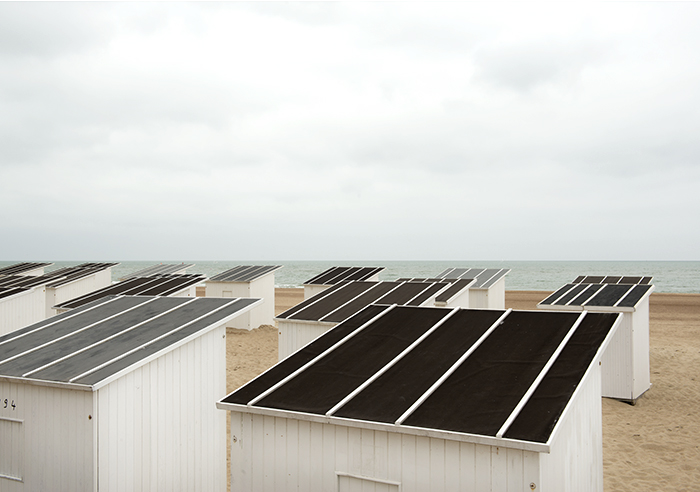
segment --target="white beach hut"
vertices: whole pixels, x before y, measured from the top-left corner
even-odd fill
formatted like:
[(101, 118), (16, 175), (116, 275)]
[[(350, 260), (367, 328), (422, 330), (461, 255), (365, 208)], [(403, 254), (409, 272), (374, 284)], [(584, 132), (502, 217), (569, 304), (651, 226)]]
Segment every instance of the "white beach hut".
[(337, 266), (330, 268), (303, 283), (304, 291), (304, 298), (307, 299), (343, 281), (378, 281), (380, 272), (384, 270), (384, 267)]
[(230, 412), (231, 490), (261, 492), (283, 490), (329, 491), (483, 491), (594, 492), (603, 491), (602, 416), (598, 359), (621, 317), (614, 313), (566, 313), (402, 307), (371, 305), (220, 401), (217, 406)]
[(639, 397), (651, 387), (649, 353), (649, 297), (655, 288), (650, 283), (653, 277), (611, 276), (580, 276), (572, 283), (564, 286), (538, 304), (537, 308), (549, 310), (579, 312), (584, 311), (622, 313), (621, 325), (601, 359), (602, 383), (602, 396), (630, 402), (634, 404)]
[(50, 272), (48, 275), (57, 279), (45, 285), (46, 299), (46, 317), (52, 317), (56, 312), (53, 306), (97, 290), (110, 286), (112, 282), (112, 274), (111, 269), (119, 263), (86, 263), (73, 267), (68, 267)]
[[(461, 307), (496, 309), (505, 309), (505, 277), (511, 269), (458, 268), (449, 268), (435, 277), (438, 279), (453, 281), (461, 279), (475, 279), (469, 288), (469, 299), (467, 304)], [(420, 281), (425, 279), (402, 278), (398, 280), (409, 280)], [(465, 301), (456, 300), (454, 305), (461, 305), (456, 303)]]
[(43, 275), (46, 267), (53, 265), (53, 263), (39, 262), (24, 262), (0, 268), (0, 277), (5, 276), (21, 275), (34, 276), (39, 276)]
[(205, 297), (254, 297), (263, 299), (263, 303), (244, 315), (233, 320), (228, 326), (232, 328), (251, 330), (263, 325), (274, 325), (275, 307), (275, 282), (274, 273), (283, 267), (279, 265), (264, 265), (260, 266), (248, 265), (244, 265), (235, 267), (210, 278), (205, 283)]
[(178, 264), (166, 264), (160, 263), (137, 271), (122, 277), (118, 280), (125, 280), (137, 277), (150, 277), (158, 275), (177, 274), (185, 274), (189, 268), (195, 265), (193, 264), (186, 264), (182, 263)]
[(0, 336), (14, 331), (22, 327), (44, 319), (45, 317), (45, 293), (43, 287), (6, 287), (0, 286)]
[(325, 290), (287, 310), (276, 317), (278, 332), (278, 358), (282, 360), (335, 326), (372, 304), (419, 306), (435, 306), (436, 297), (446, 292), (452, 285), (447, 282), (435, 282), (345, 281)]
[(56, 281), (56, 277), (44, 273), (44, 275), (9, 275), (0, 277), (0, 288), (4, 293), (0, 305), (0, 335), (11, 332), (26, 325), (40, 321), (46, 318), (46, 285), (51, 282)]
[(59, 314), (107, 296), (126, 295), (181, 297), (196, 297), (196, 284), (205, 280), (206, 276), (199, 274), (165, 274), (149, 277), (137, 277), (119, 282), (53, 306), (54, 310)]
[(227, 321), (253, 307), (260, 300), (122, 296), (102, 299), (0, 338), (0, 488), (3, 492), (58, 491), (226, 491), (226, 417), (213, 405), (225, 391), (225, 325)]

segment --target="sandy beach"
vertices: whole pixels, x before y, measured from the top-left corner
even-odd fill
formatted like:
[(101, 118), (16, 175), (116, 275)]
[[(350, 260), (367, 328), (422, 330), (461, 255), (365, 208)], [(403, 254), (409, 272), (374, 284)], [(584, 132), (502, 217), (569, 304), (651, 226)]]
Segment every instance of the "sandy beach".
[[(700, 399), (700, 294), (665, 294), (653, 293), (650, 299), (650, 355), (652, 388), (640, 398), (635, 406), (609, 399), (603, 399), (604, 482), (606, 492), (667, 491), (700, 491), (700, 411), (697, 406)], [(229, 330), (227, 338), (227, 392), (232, 391), (277, 362), (277, 329), (271, 326), (265, 326), (252, 331)], [(505, 307), (517, 309), (535, 309), (537, 303), (547, 296), (549, 292), (531, 291), (507, 291)], [(275, 312), (280, 313), (303, 300), (303, 289), (287, 289), (277, 288)]]

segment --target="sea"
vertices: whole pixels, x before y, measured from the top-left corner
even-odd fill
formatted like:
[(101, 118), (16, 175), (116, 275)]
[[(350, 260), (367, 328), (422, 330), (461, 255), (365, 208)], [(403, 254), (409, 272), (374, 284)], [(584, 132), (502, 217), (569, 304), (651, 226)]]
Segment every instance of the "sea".
[[(474, 261), (470, 260), (458, 261), (287, 261), (279, 260), (271, 261), (249, 260), (203, 261), (192, 260), (172, 261), (135, 261), (101, 260), (119, 262), (112, 270), (112, 277), (115, 281), (129, 274), (159, 263), (179, 263), (194, 264), (186, 273), (200, 273), (210, 277), (239, 265), (280, 265), (284, 268), (275, 272), (276, 287), (299, 287), (307, 280), (333, 266), (371, 266), (386, 267), (379, 275), (379, 280), (394, 280), (401, 277), (434, 277), (449, 267), (492, 268), (507, 268), (511, 270), (506, 278), (506, 290), (526, 290), (553, 291), (581, 275), (613, 275), (652, 276), (655, 292), (670, 293), (700, 293), (700, 261)], [(48, 273), (56, 269), (96, 260), (80, 261), (57, 261), (45, 269)], [(0, 267), (16, 264), (21, 261), (0, 261)]]

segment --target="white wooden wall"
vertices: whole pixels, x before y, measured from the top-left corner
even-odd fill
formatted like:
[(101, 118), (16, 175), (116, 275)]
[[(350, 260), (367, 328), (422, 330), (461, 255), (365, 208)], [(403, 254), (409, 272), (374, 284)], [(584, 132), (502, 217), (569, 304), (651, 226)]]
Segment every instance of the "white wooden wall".
[(288, 490), (320, 491), (355, 490), (396, 490), (392, 485), (400, 487), (401, 492), (486, 491), (522, 492), (530, 489), (530, 483), (539, 483), (539, 453), (395, 433), (275, 417), (231, 412), (231, 492), (253, 491), (258, 492)]
[(304, 299), (307, 299), (317, 294), (326, 290), (332, 286), (328, 285), (321, 285), (309, 284), (303, 286), (304, 290)]
[(275, 308), (275, 279), (274, 274), (268, 274), (251, 282), (250, 287), (250, 297), (258, 298), (262, 298), (263, 302), (249, 311), (250, 315), (251, 330), (262, 325), (270, 325), (274, 326)]
[(503, 277), (487, 289), (469, 289), (470, 294), (469, 303), (470, 308), (504, 309), (505, 309), (505, 277)]
[(633, 387), (633, 399), (637, 399), (651, 387), (649, 354), (650, 348), (649, 321), (649, 299), (648, 297), (637, 306), (635, 311), (632, 315), (632, 344), (633, 376), (634, 380)]
[(93, 410), (93, 392), (74, 390), (20, 383), (0, 381), (0, 490), (4, 492), (24, 492), (43, 491), (74, 492), (93, 491), (94, 436), (95, 418)]
[(205, 297), (245, 297), (262, 298), (263, 302), (250, 310), (240, 315), (229, 321), (227, 326), (233, 328), (250, 330), (255, 329), (262, 325), (270, 325), (274, 326), (274, 313), (275, 294), (274, 275), (270, 274), (257, 279), (252, 282), (206, 282)]
[(206, 491), (226, 492), (226, 424), (224, 412), (216, 409), (215, 402), (225, 394), (225, 328), (222, 326), (168, 353), (98, 390), (99, 430), (98, 460), (99, 466), (99, 491), (154, 491)]
[(580, 390), (570, 403), (570, 410), (562, 418), (562, 425), (554, 437), (550, 454), (541, 454), (541, 484), (537, 484), (537, 491), (568, 492), (603, 492), (602, 414), (601, 389), (601, 368), (596, 364), (580, 386)]
[(337, 324), (310, 322), (306, 323), (302, 322), (293, 322), (279, 319), (277, 323), (278, 333), (278, 360), (282, 360), (299, 349), (317, 338)]
[(633, 388), (634, 384), (633, 377), (632, 338), (632, 313), (627, 312), (623, 314), (622, 320), (605, 351), (601, 359), (602, 377), (602, 396), (605, 397), (629, 400), (633, 398)]
[(46, 287), (46, 316), (47, 318), (57, 314), (56, 310), (51, 307), (106, 287), (111, 284), (111, 269), (106, 269), (58, 287)]
[(0, 335), (6, 334), (28, 325), (44, 320), (46, 316), (45, 301), (45, 288), (41, 286), (34, 288), (28, 292), (5, 298), (0, 299)]
[(455, 308), (453, 307), (469, 308), (470, 306), (469, 302), (470, 298), (470, 290), (468, 289), (463, 290), (463, 291), (446, 303), (444, 302), (435, 302), (435, 306), (440, 307), (444, 307)]

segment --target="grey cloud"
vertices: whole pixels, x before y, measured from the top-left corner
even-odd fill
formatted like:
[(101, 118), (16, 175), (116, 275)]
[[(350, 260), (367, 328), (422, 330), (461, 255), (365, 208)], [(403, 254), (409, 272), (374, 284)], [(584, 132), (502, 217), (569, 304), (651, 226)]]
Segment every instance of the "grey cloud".
[(556, 39), (549, 39), (538, 42), (513, 45), (491, 45), (483, 46), (476, 50), (474, 58), (479, 71), (476, 78), (488, 84), (517, 91), (527, 92), (538, 86), (550, 83), (574, 83), (586, 67), (603, 62), (609, 49), (596, 42), (572, 43), (563, 42)]
[(79, 53), (92, 48), (97, 44), (105, 44), (113, 32), (112, 25), (103, 21), (104, 6), (96, 3), (75, 4), (60, 2), (1, 2), (0, 7), (0, 57), (25, 57), (50, 58), (69, 53)]

